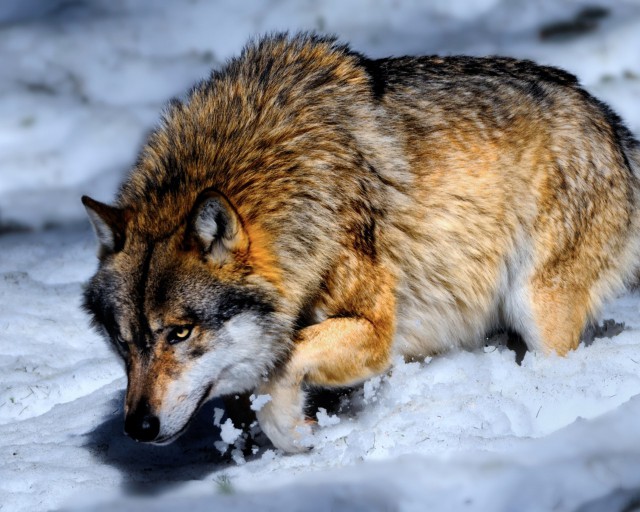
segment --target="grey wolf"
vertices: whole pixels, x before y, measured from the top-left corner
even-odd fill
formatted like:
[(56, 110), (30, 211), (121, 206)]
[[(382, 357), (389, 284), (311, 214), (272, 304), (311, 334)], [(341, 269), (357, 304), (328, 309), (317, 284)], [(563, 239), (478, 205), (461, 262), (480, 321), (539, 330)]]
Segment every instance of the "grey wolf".
[(413, 359), (480, 344), (485, 333), (499, 325), (519, 333), (531, 351), (562, 354), (578, 346), (582, 330), (597, 316), (601, 303), (632, 281), (638, 270), (640, 146), (615, 113), (580, 87), (576, 77), (558, 69), (510, 58), (412, 57), (371, 60), (328, 37), (272, 35), (251, 43), (239, 55), (194, 88), (185, 100), (171, 101), (111, 206), (83, 197), (100, 245), (98, 270), (85, 289), (85, 308), (125, 361), (128, 378), (125, 429), (135, 440), (168, 443), (183, 431), (199, 406), (210, 397), (252, 391), (272, 396), (258, 414), (261, 427), (277, 447), (290, 452), (305, 449), (300, 440), (309, 427), (303, 416), (305, 386), (333, 387), (351, 385), (388, 370), (395, 353)]

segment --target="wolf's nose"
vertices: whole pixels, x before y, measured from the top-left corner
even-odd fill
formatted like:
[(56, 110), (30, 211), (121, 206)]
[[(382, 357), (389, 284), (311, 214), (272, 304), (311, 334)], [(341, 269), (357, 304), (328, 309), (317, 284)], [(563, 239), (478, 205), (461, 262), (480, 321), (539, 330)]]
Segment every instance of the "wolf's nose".
[(160, 425), (159, 419), (154, 415), (150, 413), (148, 402), (146, 400), (140, 402), (138, 406), (134, 411), (126, 417), (125, 424), (125, 431), (129, 436), (138, 441), (145, 442), (153, 441), (159, 433)]

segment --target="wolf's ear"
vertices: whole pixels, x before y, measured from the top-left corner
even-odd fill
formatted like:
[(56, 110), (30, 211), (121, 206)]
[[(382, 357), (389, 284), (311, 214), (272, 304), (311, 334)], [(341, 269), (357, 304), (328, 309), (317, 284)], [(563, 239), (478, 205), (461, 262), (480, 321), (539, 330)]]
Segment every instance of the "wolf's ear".
[(82, 202), (85, 207), (97, 237), (100, 244), (99, 256), (117, 252), (122, 249), (124, 243), (125, 223), (125, 216), (123, 210), (97, 201), (87, 196), (82, 196)]
[(191, 234), (202, 250), (214, 261), (220, 263), (224, 262), (229, 254), (233, 252), (246, 250), (248, 246), (248, 238), (238, 214), (229, 201), (217, 191), (209, 190), (200, 195), (191, 218)]

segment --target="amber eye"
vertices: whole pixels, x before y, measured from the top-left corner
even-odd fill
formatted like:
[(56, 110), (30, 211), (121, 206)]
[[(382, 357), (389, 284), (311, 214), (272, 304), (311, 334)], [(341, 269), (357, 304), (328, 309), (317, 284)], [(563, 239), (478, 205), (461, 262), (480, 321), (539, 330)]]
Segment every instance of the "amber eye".
[(127, 342), (118, 334), (117, 333), (114, 337), (115, 340), (117, 345), (118, 346), (125, 352), (129, 352), (129, 347)]
[(178, 343), (187, 339), (190, 337), (192, 330), (192, 326), (181, 326), (172, 329), (169, 333), (167, 339), (170, 344)]

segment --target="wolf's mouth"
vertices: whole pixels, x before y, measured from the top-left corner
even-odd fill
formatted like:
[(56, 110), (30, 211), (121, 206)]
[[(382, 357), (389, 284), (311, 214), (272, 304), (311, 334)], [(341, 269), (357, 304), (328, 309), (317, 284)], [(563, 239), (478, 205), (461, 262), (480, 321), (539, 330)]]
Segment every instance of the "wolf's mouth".
[(203, 394), (200, 398), (190, 417), (184, 424), (182, 428), (176, 432), (170, 435), (162, 437), (159, 437), (149, 442), (155, 445), (166, 445), (172, 442), (186, 431), (196, 414), (202, 406), (208, 399), (211, 392), (214, 387), (215, 383), (211, 383), (207, 388)]
[(225, 377), (228, 373), (236, 365), (232, 364), (229, 364), (222, 369), (219, 374), (217, 379), (209, 385), (199, 399), (190, 417), (184, 424), (181, 429), (172, 434), (154, 439), (149, 443), (157, 445), (166, 445), (172, 442), (186, 431), (196, 414), (205, 402), (210, 398), (212, 391), (215, 391), (218, 386), (218, 384), (225, 380)]

